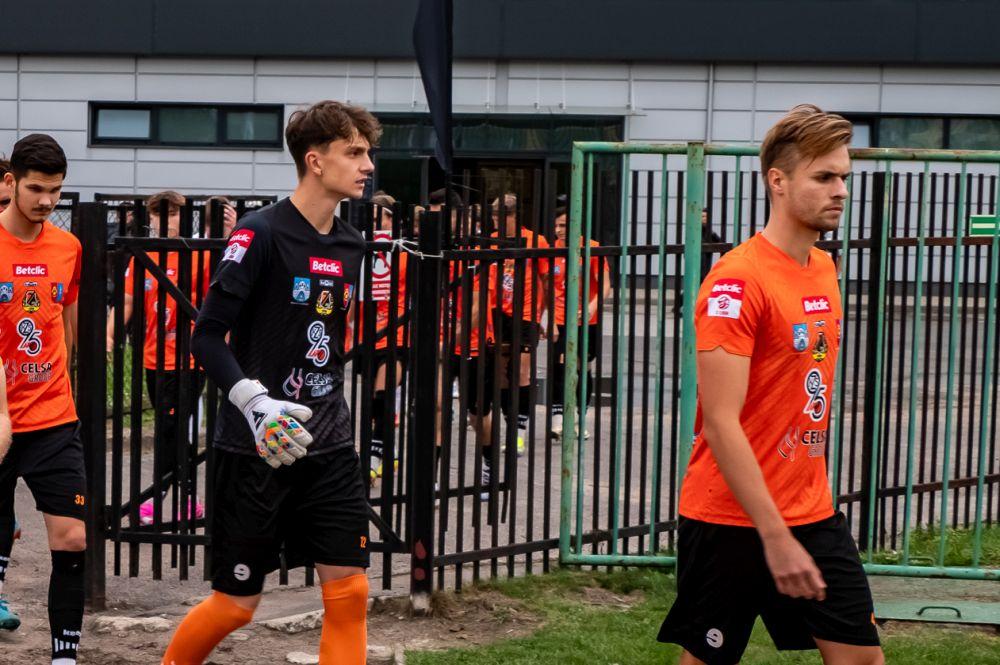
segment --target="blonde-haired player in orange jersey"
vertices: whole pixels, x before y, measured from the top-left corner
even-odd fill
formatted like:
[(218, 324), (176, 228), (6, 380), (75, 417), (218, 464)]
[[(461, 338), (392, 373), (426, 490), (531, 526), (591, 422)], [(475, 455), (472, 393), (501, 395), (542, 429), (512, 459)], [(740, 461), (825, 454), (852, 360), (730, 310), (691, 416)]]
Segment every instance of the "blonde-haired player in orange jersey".
[(825, 453), (842, 313), (835, 268), (829, 255), (813, 246), (821, 233), (836, 230), (848, 198), (850, 122), (811, 105), (796, 106), (769, 131), (760, 150), (761, 170), (772, 205), (766, 228), (724, 256), (711, 270), (700, 289), (696, 305), (698, 404), (695, 445), (681, 491), (678, 543), (678, 596), (661, 629), (659, 639), (683, 646), (682, 665), (738, 663), (758, 615), (762, 618), (778, 649), (819, 649), (825, 664), (880, 665), (884, 661), (874, 620), (872, 599), (860, 558), (842, 513), (834, 512), (826, 472)]

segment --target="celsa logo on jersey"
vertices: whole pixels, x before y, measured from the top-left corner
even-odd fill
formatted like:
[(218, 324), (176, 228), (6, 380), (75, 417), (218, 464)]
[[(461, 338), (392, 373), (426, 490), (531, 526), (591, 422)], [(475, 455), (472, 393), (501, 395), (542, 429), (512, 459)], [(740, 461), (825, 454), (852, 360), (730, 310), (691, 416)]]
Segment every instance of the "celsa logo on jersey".
[(324, 258), (310, 257), (310, 272), (314, 273), (339, 277), (343, 275), (342, 266), (341, 262), (337, 260)]
[(237, 263), (241, 262), (254, 237), (254, 231), (247, 229), (243, 229), (234, 233), (230, 238), (224, 254), (221, 261), (232, 261)]
[(720, 279), (715, 282), (708, 298), (708, 307), (707, 316), (715, 317), (739, 319), (745, 285), (744, 280), (734, 279)]
[(42, 277), (48, 276), (47, 264), (13, 264), (14, 276), (19, 276)]
[(804, 313), (808, 314), (827, 313), (833, 312), (829, 300), (826, 296), (810, 296), (802, 298)]

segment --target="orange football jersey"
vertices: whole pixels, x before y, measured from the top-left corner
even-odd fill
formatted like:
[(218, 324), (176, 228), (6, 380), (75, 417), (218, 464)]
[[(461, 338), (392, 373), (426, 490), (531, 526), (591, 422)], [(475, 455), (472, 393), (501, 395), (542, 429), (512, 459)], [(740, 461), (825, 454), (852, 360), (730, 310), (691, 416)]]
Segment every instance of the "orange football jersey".
[(18, 433), (54, 427), (77, 419), (68, 372), (68, 358), (63, 320), (64, 307), (75, 303), (78, 297), (82, 249), (76, 237), (46, 221), (36, 239), (29, 243), (21, 242), (0, 225), (0, 354), (3, 358), (9, 408), (13, 432)]
[[(804, 268), (759, 233), (725, 255), (712, 269), (701, 286), (696, 305), (697, 351), (710, 351), (720, 347), (729, 353), (750, 357), (749, 385), (740, 419), (770, 493), (788, 526), (813, 523), (833, 515), (825, 455), (842, 315), (839, 289), (834, 264), (828, 254), (814, 247)], [(681, 491), (679, 512), (686, 517), (716, 524), (752, 526), (751, 521), (728, 487), (702, 431), (702, 413), (699, 399), (693, 451)]]

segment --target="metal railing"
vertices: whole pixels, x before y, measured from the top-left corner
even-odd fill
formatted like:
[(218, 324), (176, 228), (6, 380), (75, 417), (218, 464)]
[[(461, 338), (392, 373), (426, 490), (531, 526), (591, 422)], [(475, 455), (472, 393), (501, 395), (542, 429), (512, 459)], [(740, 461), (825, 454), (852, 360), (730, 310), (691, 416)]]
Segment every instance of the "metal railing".
[[(816, 245), (837, 255), (844, 312), (844, 340), (838, 362), (828, 459), (836, 504), (846, 510), (870, 573), (996, 579), (999, 571), (982, 565), (982, 534), (998, 513), (996, 300), (1000, 237), (969, 237), (966, 224), (971, 213), (997, 216), (1000, 152), (851, 149), (856, 169), (849, 182), (850, 198), (840, 230)], [(574, 403), (584, 393), (586, 378), (577, 381), (576, 360), (589, 343), (571, 327), (568, 332), (566, 418), (563, 440), (559, 559), (568, 564), (671, 565), (677, 495), (693, 442), (696, 389), (694, 342), (694, 296), (704, 275), (702, 260), (723, 252), (764, 226), (769, 210), (755, 170), (757, 147), (690, 144), (576, 143), (573, 152), (568, 278), (573, 283), (591, 253), (578, 239), (592, 236), (602, 184), (595, 175), (610, 158), (621, 175), (619, 301), (624, 302), (628, 282), (653, 281), (657, 295), (637, 304), (657, 331), (653, 353), (654, 403), (650, 413), (614, 412), (616, 434), (606, 454), (616, 462), (605, 479), (587, 458), (589, 451), (583, 429), (573, 431)], [(595, 511), (587, 490), (607, 484), (611, 496), (606, 527), (608, 552), (584, 552), (584, 515)], [(651, 465), (630, 477), (626, 461), (635, 444), (622, 436), (622, 425), (637, 418), (652, 425)], [(944, 565), (950, 526), (972, 530), (972, 551), (968, 565)], [(937, 531), (936, 553), (929, 565), (915, 565), (910, 541), (916, 528)], [(628, 535), (640, 528), (649, 538), (637, 553), (627, 551)], [(653, 270), (635, 271), (635, 256), (654, 255)], [(682, 304), (680, 322), (666, 307), (670, 290)], [(623, 336), (631, 311), (616, 310), (617, 334)], [(722, 234), (706, 234), (701, 220), (703, 208)], [(567, 311), (577, 306), (575, 289), (567, 290)], [(614, 391), (619, 395), (632, 395), (620, 376)], [(649, 517), (630, 521), (628, 507)], [(897, 563), (879, 562), (898, 548)], [(649, 489), (635, 497), (629, 482)], [(670, 345), (671, 324), (680, 341)], [(587, 300), (589, 285), (583, 279), (582, 298)], [(645, 245), (635, 240), (645, 228)], [(615, 362), (631, 366), (620, 353)]]

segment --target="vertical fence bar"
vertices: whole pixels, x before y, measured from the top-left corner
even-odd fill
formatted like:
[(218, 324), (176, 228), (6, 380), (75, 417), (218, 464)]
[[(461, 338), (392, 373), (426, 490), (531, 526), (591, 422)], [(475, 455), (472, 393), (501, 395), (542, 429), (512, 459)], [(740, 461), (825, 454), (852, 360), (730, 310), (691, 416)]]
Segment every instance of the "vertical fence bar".
[(849, 309), (846, 305), (847, 301), (847, 275), (849, 263), (849, 240), (853, 216), (853, 187), (854, 179), (852, 175), (847, 182), (848, 193), (845, 211), (845, 218), (841, 244), (841, 263), (838, 277), (842, 308), (842, 316), (838, 332), (838, 356), (835, 379), (830, 401), (831, 407), (831, 440), (833, 448), (831, 457), (832, 465), (832, 497), (835, 511), (838, 508), (842, 458), (842, 448), (840, 436), (840, 422), (843, 416), (842, 409), (837, 409), (838, 399), (838, 392), (846, 393), (842, 385), (847, 357), (843, 345), (843, 331), (847, 329), (847, 324)]
[(923, 269), (923, 258), (925, 247), (925, 227), (927, 216), (927, 200), (928, 196), (930, 164), (925, 162), (920, 188), (920, 197), (917, 228), (916, 273), (910, 366), (910, 381), (907, 435), (906, 472), (902, 542), (903, 557), (902, 563), (909, 566), (913, 483), (914, 447), (916, 443), (917, 423), (916, 411), (917, 399), (917, 384), (920, 368), (918, 360), (922, 339), (923, 292), (924, 288)]
[(736, 155), (735, 162), (735, 177), (733, 197), (733, 222), (734, 226), (733, 243), (734, 247), (742, 243), (742, 206), (741, 202), (742, 184), (741, 157)]
[(952, 443), (952, 426), (954, 406), (955, 361), (961, 329), (958, 306), (959, 294), (959, 280), (962, 274), (963, 254), (963, 239), (965, 227), (965, 202), (967, 183), (967, 164), (963, 162), (961, 170), (958, 199), (955, 211), (955, 223), (954, 227), (955, 251), (952, 261), (952, 282), (948, 339), (948, 349), (945, 424), (942, 471), (942, 485), (940, 519), (940, 528), (937, 559), (937, 566), (944, 566), (947, 538), (948, 500), (950, 473), (948, 464), (950, 459)]
[(93, 610), (103, 610), (106, 603), (105, 585), (106, 575), (105, 557), (106, 519), (105, 513), (106, 461), (106, 356), (105, 350), (106, 296), (107, 211), (104, 204), (81, 204), (80, 233), (84, 249), (78, 312), (78, 379), (80, 388), (77, 398), (86, 463), (86, 472), (89, 491), (87, 511), (86, 597)]
[[(882, 189), (881, 208), (873, 205), (869, 280), (868, 333), (866, 360), (866, 385), (865, 416), (862, 455), (862, 498), (863, 504), (860, 538), (866, 550), (867, 559), (871, 563), (876, 529), (876, 516), (883, 375), (884, 302), (887, 259), (887, 240), (890, 224), (892, 179), (888, 162), (884, 172), (876, 173), (875, 184), (881, 179)], [(872, 280), (876, 280), (874, 293), (872, 289)]]
[[(666, 254), (665, 248), (667, 237), (669, 196), (668, 181), (668, 155), (663, 155), (661, 167), (661, 184), (660, 223), (657, 256), (658, 275), (657, 283), (656, 336), (654, 341), (653, 364), (653, 375), (655, 379), (654, 394), (653, 457), (649, 517), (650, 524), (649, 537), (649, 554), (655, 554), (658, 546), (658, 539), (656, 535), (656, 524), (659, 516), (660, 488), (660, 471), (662, 447), (662, 433), (663, 385), (662, 360), (664, 344), (666, 308), (665, 304)], [(737, 181), (736, 194), (736, 206), (739, 207), (739, 185)]]
[(682, 379), (680, 425), (678, 448), (677, 478), (678, 488), (683, 480), (693, 445), (697, 379), (694, 313), (696, 296), (699, 286), (701, 254), (701, 210), (704, 206), (705, 168), (704, 142), (693, 142), (688, 144), (687, 155), (687, 178), (685, 196), (685, 216), (683, 274), (684, 287), (683, 316), (681, 350), (681, 373)]
[[(435, 352), (418, 353), (415, 369), (417, 384), (429, 387), (416, 393), (416, 421), (410, 433), (414, 454), (408, 465), (411, 481), (407, 483), (411, 490), (411, 572), (410, 601), (415, 612), (422, 613), (429, 612), (433, 580), (434, 512), (435, 385), (438, 361)], [(417, 277), (419, 298), (415, 345), (423, 350), (439, 349), (440, 259), (441, 250), (440, 213), (427, 213), (421, 221), (420, 250), (423, 254), (419, 259)], [(391, 496), (384, 496), (382, 500), (391, 501)]]
[[(625, 368), (625, 344), (620, 341), (618, 345), (617, 363), (618, 369), (616, 391), (617, 396), (615, 414), (615, 432), (612, 455), (614, 460), (614, 470), (611, 490), (613, 495), (611, 525), (612, 538), (610, 550), (612, 554), (618, 554), (618, 545), (621, 498), (620, 494), (621, 478), (623, 417), (622, 406), (628, 401), (623, 397)], [(628, 267), (629, 223), (630, 171), (630, 156), (626, 153), (622, 158), (622, 196), (621, 201), (619, 241), (622, 247), (619, 265), (619, 292), (618, 299), (620, 303), (616, 325), (616, 333), (619, 340), (624, 340), (626, 319), (629, 308), (628, 291), (628, 283), (629, 272)], [(577, 440), (583, 441), (582, 428)]]
[[(560, 522), (560, 559), (565, 561), (570, 552), (570, 523), (573, 516), (573, 473), (576, 449), (576, 440), (574, 436), (577, 403), (577, 357), (578, 331), (576, 326), (566, 326), (564, 412), (563, 418)], [(572, 286), (579, 278), (579, 260), (580, 225), (583, 212), (584, 184), (584, 152), (575, 144), (572, 153), (570, 210), (567, 239), (566, 282)], [(580, 553), (582, 544), (582, 475), (578, 471), (576, 481), (579, 487), (577, 503), (577, 544), (574, 553)], [(566, 290), (566, 312), (575, 311), (579, 304), (579, 295), (574, 287)]]
[(972, 566), (979, 567), (982, 554), (983, 520), (984, 508), (984, 491), (986, 463), (987, 433), (989, 429), (989, 423), (991, 404), (991, 384), (993, 365), (993, 350), (996, 331), (996, 311), (997, 283), (1000, 276), (1000, 254), (1000, 214), (994, 209), (996, 220), (992, 242), (990, 246), (991, 254), (986, 312), (985, 349), (983, 367), (984, 374), (981, 390), (980, 407), (981, 411), (977, 461), (976, 510), (973, 539)]

